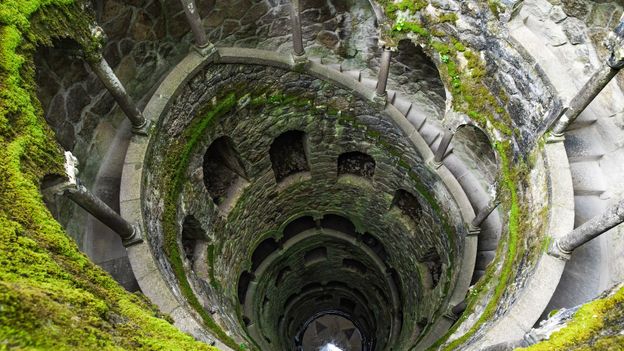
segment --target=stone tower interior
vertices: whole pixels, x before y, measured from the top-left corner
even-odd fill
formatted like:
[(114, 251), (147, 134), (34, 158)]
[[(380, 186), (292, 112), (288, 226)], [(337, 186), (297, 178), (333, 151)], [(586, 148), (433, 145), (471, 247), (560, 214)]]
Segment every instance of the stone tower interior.
[(624, 350), (624, 108), (624, 77), (617, 74), (624, 65), (624, 2), (612, 0), (0, 0), (0, 350), (260, 350), (264, 351), (543, 350)]

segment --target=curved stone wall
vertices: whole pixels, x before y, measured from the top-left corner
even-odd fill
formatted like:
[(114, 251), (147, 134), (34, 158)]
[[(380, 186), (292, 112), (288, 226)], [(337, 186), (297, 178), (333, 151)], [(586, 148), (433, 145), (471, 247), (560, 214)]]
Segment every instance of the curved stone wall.
[[(205, 240), (211, 249), (207, 272), (189, 271), (191, 278), (207, 276), (206, 283), (194, 282), (195, 287), (211, 285), (206, 291), (196, 291), (204, 300), (215, 302), (215, 295), (222, 294), (230, 301), (225, 306), (226, 319), (233, 321), (237, 293), (241, 297), (239, 274), (254, 269), (251, 254), (260, 242), (270, 237), (280, 241), (281, 231), (292, 218), (305, 213), (319, 219), (330, 213), (340, 214), (354, 222), (359, 236), (369, 235), (384, 244), (386, 266), (376, 280), (394, 269), (400, 282), (395, 284), (401, 297), (401, 310), (390, 313), (400, 320), (402, 342), (409, 344), (418, 336), (413, 321), (437, 319), (457, 275), (465, 229), (462, 217), (445, 187), (425, 165), (421, 156), (402, 136), (402, 132), (370, 104), (341, 89), (307, 75), (259, 66), (245, 65), (211, 65), (195, 74), (173, 102), (160, 123), (159, 136), (152, 139), (146, 177), (144, 211), (151, 246), (157, 250), (184, 252), (181, 241), (172, 242), (159, 218), (167, 210), (161, 199), (168, 201), (171, 190), (162, 181), (171, 170), (171, 156), (182, 147), (190, 130), (198, 129), (202, 133), (192, 137), (197, 140), (182, 172), (181, 201), (174, 226), (179, 230), (184, 216), (191, 214), (200, 222), (206, 234)], [(204, 155), (213, 141), (225, 135), (231, 138), (245, 174), (245, 184), (226, 195), (236, 197), (232, 207), (225, 209), (214, 202), (205, 185)], [(309, 170), (300, 176), (292, 175), (278, 182), (272, 167), (269, 149), (277, 136), (292, 129), (306, 134), (306, 154)], [(375, 162), (373, 179), (351, 174), (337, 175), (339, 154), (358, 151), (371, 155)], [(416, 213), (394, 198), (400, 188), (416, 196)], [(283, 302), (302, 285), (293, 281), (274, 298)], [(325, 284), (332, 279), (303, 271), (295, 276)], [(178, 284), (166, 258), (160, 257), (162, 268), (169, 273), (170, 284)], [(218, 117), (209, 115), (225, 103), (229, 107)], [(207, 266), (183, 261), (187, 271)], [(380, 345), (387, 338), (382, 330), (374, 334)], [(272, 279), (262, 275), (255, 284), (263, 284)], [(264, 295), (260, 294), (253, 306), (262, 305)], [(438, 270), (433, 287), (430, 269)], [(274, 314), (267, 322), (275, 324), (280, 314)], [(423, 289), (423, 276), (427, 276), (429, 289)], [(380, 279), (380, 290), (386, 290), (386, 281)], [(244, 315), (250, 324), (254, 315)], [(166, 245), (179, 245), (176, 251)], [(381, 308), (376, 314), (389, 313)], [(181, 257), (168, 257), (175, 261)]]
[[(379, 109), (349, 90), (361, 91), (347, 84), (339, 88), (305, 74), (270, 68), (223, 64), (185, 73), (195, 77), (184, 90), (178, 91), (163, 125), (171, 140), (154, 135), (148, 168), (155, 171), (145, 178), (149, 193), (144, 199), (151, 233), (176, 233), (149, 238), (163, 272), (178, 298), (185, 301), (189, 288), (197, 296), (202, 309), (239, 338), (247, 331), (257, 343), (282, 343), (293, 338), (318, 310), (292, 307), (294, 318), (281, 316), (281, 309), (295, 294), (330, 309), (344, 299), (355, 302), (358, 323), (365, 336), (383, 346), (392, 344), (396, 324), (401, 326), (398, 345), (428, 346), (447, 329), (434, 327), (436, 318), (465, 298), (462, 291), (448, 304), (454, 278), (460, 276), (463, 234), (442, 236), (446, 219), (455, 230), (466, 232), (459, 209), (454, 207), (453, 191), (436, 179), (436, 173), (455, 177), (476, 213), (492, 198), (495, 181), (517, 181), (518, 199), (503, 198), (503, 204), (481, 227), (473, 283), (483, 276), (491, 280), (476, 288), (481, 295), (456, 326), (449, 345), (458, 346), (465, 331), (479, 331), (471, 336), (472, 346), (495, 342), (525, 333), (547, 302), (538, 289), (545, 276), (560, 274), (564, 265), (540, 254), (547, 236), (563, 235), (551, 225), (554, 219), (569, 225), (570, 205), (556, 203), (549, 168), (567, 175), (567, 166), (552, 157), (554, 147), (541, 145), (538, 140), (574, 90), (574, 85), (552, 79), (563, 72), (556, 65), (566, 66), (550, 54), (560, 52), (578, 58), (585, 68), (574, 67), (579, 77), (592, 70), (593, 48), (574, 29), (586, 30), (576, 16), (594, 24), (612, 21), (603, 8), (618, 6), (566, 2), (561, 8), (534, 1), (510, 15), (479, 7), (472, 2), (435, 2), (428, 5), (427, 11), (436, 16), (457, 12), (457, 19), (431, 25), (449, 36), (456, 47), (465, 46), (485, 61), (483, 84), (505, 111), (485, 122), (452, 104), (459, 99), (447, 76), (449, 55), (412, 33), (399, 43), (391, 65), (389, 104), (399, 112), (393, 123), (414, 127), (426, 141), (418, 148), (408, 142), (412, 132), (399, 131), (389, 120), (379, 119)], [(349, 15), (345, 5), (304, 3), (304, 34), (311, 57), (335, 68), (339, 83), (352, 74), (361, 85), (370, 87), (378, 62), (372, 15), (365, 2), (347, 5), (358, 10)], [(328, 276), (318, 275), (305, 264), (307, 254), (328, 257), (310, 267), (334, 267), (352, 285), (361, 284), (361, 264), (370, 268), (368, 256), (337, 241), (326, 247), (313, 240), (298, 244), (292, 258), (285, 249), (288, 223), (302, 216), (311, 216), (317, 234), (325, 230), (321, 222), (329, 212), (355, 222), (354, 242), (361, 246), (369, 237), (378, 238), (388, 255), (379, 271), (369, 270), (371, 281), (386, 285), (384, 275), (395, 269), (399, 278), (400, 302), (408, 309), (362, 309), (367, 300), (385, 301), (381, 292), (347, 291)], [(565, 144), (571, 158), (578, 223), (597, 213), (619, 188), (614, 180), (605, 181), (604, 173), (617, 173), (618, 152), (612, 142), (586, 142), (619, 135), (619, 111), (599, 107), (597, 111), (615, 116), (614, 123), (585, 116), (571, 130)], [(204, 21), (214, 39), (229, 44), (289, 51), (289, 35), (286, 31), (288, 5), (259, 1), (234, 9), (245, 2), (211, 4)], [(619, 246), (597, 241), (578, 251), (552, 306), (585, 300), (622, 275), (617, 268), (604, 267), (607, 255), (617, 256)], [(476, 123), (486, 132), (463, 135), (460, 127), (439, 171), (424, 165), (440, 143), (443, 128)], [(276, 167), (273, 155), (288, 164), (290, 155), (271, 152), (277, 139), (288, 130), (303, 133), (300, 156), (292, 166)], [(159, 154), (180, 152), (188, 139), (193, 140), (193, 152), (185, 154), (181, 186), (173, 190), (159, 180), (171, 177), (172, 159), (158, 160)], [(556, 34), (549, 50), (539, 50), (533, 37), (547, 37), (530, 16), (543, 17)], [(298, 275), (289, 275), (288, 290), (271, 287), (285, 267), (298, 266)], [(413, 219), (414, 209), (398, 196), (400, 188), (415, 195), (420, 211), (418, 222)], [(207, 150), (220, 137), (230, 138), (213, 155), (225, 155), (206, 161)], [(224, 166), (225, 181), (215, 185), (209, 173), (214, 166)], [(474, 70), (471, 56), (457, 48), (461, 69)], [(575, 271), (588, 272), (596, 268), (601, 274), (574, 280)], [(579, 283), (584, 291), (565, 296), (563, 288)], [(346, 162), (341, 157), (355, 151), (369, 156), (373, 161), (355, 157)], [(257, 24), (269, 32), (265, 38), (249, 29)], [(491, 151), (509, 141), (512, 153)], [(182, 272), (188, 278), (188, 289), (177, 282)], [(338, 298), (322, 301), (326, 291), (335, 291)], [(360, 20), (366, 23), (351, 31), (344, 28)], [(257, 273), (267, 260), (273, 265), (262, 274)], [(511, 155), (521, 166), (507, 167)], [(520, 323), (512, 318), (519, 309), (523, 312)], [(316, 286), (301, 283), (313, 275)], [(195, 136), (187, 130), (211, 130)], [(525, 310), (521, 301), (536, 301)], [(450, 326), (458, 316), (447, 313)], [(190, 121), (202, 115), (206, 124)], [(355, 256), (353, 261), (328, 258)], [(583, 53), (589, 53), (589, 62), (582, 61)], [(389, 332), (376, 327), (390, 324)], [(568, 157), (558, 149), (555, 157)], [(546, 162), (539, 155), (544, 147)], [(554, 277), (547, 289), (554, 290)], [(415, 235), (406, 241), (405, 232)], [(492, 300), (500, 302), (490, 310)]]

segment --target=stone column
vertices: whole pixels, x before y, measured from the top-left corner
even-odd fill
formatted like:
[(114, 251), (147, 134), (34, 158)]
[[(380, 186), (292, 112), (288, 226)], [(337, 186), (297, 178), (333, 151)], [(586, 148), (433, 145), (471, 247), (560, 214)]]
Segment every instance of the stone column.
[(295, 58), (305, 56), (305, 50), (303, 45), (302, 30), (300, 15), (300, 5), (299, 0), (292, 0), (291, 3), (291, 26), (293, 46), (293, 51)]
[(433, 162), (434, 166), (438, 167), (442, 165), (442, 162), (447, 151), (454, 134), (450, 129), (446, 129), (443, 133), (442, 138), (439, 145), (434, 154), (434, 158)]
[(207, 35), (202, 23), (202, 20), (196, 7), (195, 0), (180, 0), (183, 7), (186, 16), (194, 36), (195, 40), (195, 46), (198, 52), (204, 56), (208, 54), (214, 50), (214, 46), (212, 44), (208, 39)]
[(624, 221), (624, 200), (621, 200), (601, 214), (591, 219), (564, 236), (555, 240), (551, 245), (549, 249), (549, 253), (554, 256), (562, 258), (568, 258), (572, 251), (587, 242), (593, 239), (620, 224)]
[(388, 94), (386, 90), (389, 73), (391, 56), (391, 49), (388, 47), (383, 47), (382, 52), (379, 72), (378, 76), (378, 80), (376, 88), (376, 95), (380, 97), (384, 97)]
[(121, 237), (123, 244), (126, 247), (143, 242), (138, 227), (133, 225), (124, 219), (116, 212), (81, 184), (77, 177), (77, 159), (69, 152), (65, 153), (66, 160), (65, 167), (66, 175), (63, 177), (59, 177), (59, 181), (43, 190), (44, 193), (50, 195), (62, 195), (66, 196), (78, 205), (114, 231)]
[(100, 55), (99, 60), (93, 61), (88, 61), (92, 70), (98, 77), (105, 87), (109, 91), (132, 124), (132, 132), (139, 134), (147, 134), (147, 128), (148, 124), (142, 113), (137, 107), (104, 57)]
[(480, 209), (475, 217), (471, 223), (471, 226), (476, 227), (480, 227), (481, 225), (493, 211), (497, 208), (500, 203), (501, 202), (497, 199), (490, 201), (486, 206)]
[(551, 128), (551, 135), (555, 138), (561, 138), (568, 126), (576, 120), (576, 119), (604, 88), (619, 71), (624, 65), (624, 15), (614, 31), (609, 34), (606, 43), (611, 53), (606, 65), (593, 74), (581, 89), (571, 100), (569, 106), (564, 112), (553, 124)]

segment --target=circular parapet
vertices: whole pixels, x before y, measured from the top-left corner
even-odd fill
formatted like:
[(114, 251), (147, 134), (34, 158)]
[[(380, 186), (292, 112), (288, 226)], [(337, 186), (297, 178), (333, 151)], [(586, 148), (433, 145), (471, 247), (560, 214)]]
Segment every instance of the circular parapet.
[[(271, 230), (284, 225), (289, 213), (270, 218), (275, 195), (281, 212), (288, 208), (312, 211), (318, 219), (331, 211), (341, 210), (353, 218), (362, 234), (370, 231), (374, 239), (390, 246), (386, 270), (400, 285), (389, 306), (375, 306), (380, 311), (389, 308), (395, 319), (387, 334), (381, 329), (363, 338), (393, 345), (409, 345), (419, 340), (436, 340), (453, 322), (443, 315), (464, 300), (474, 269), (478, 236), (468, 234), (468, 224), (475, 214), (461, 186), (444, 165), (432, 165), (433, 152), (417, 130), (394, 105), (375, 102), (374, 91), (357, 80), (315, 62), (296, 66), (288, 56), (252, 49), (220, 48), (217, 55), (205, 58), (193, 51), (168, 75), (145, 108), (144, 115), (158, 126), (146, 137), (134, 136), (125, 161), (122, 184), (121, 209), (124, 217), (140, 223), (147, 240), (142, 244), (129, 248), (129, 256), (142, 291), (166, 313), (170, 313), (181, 329), (204, 339), (222, 339), (225, 331), (239, 342), (264, 344), (272, 330), (260, 330), (247, 313), (237, 313), (236, 291), (253, 280), (243, 283), (237, 278), (248, 266), (254, 242)], [(269, 83), (321, 88), (324, 95), (288, 100), (290, 96), (256, 88), (255, 84), (266, 84), (271, 76), (280, 78)], [(274, 134), (268, 140), (248, 138), (268, 147), (270, 140), (277, 151), (267, 150), (260, 162), (250, 163), (256, 149), (241, 141), (254, 128), (269, 128), (257, 135)], [(190, 129), (194, 143), (182, 157), (182, 169), (170, 170), (162, 155), (179, 146)], [(287, 110), (274, 108), (263, 116), (278, 118), (264, 126), (258, 117), (244, 110), (265, 104), (278, 106), (283, 101), (292, 106)], [(224, 125), (209, 128), (200, 122), (189, 129), (195, 116), (203, 113), (204, 117), (221, 109)], [(327, 157), (341, 150), (373, 155), (375, 171), (359, 171), (358, 163), (366, 159), (347, 152), (344, 157)], [(172, 194), (160, 181), (171, 170), (185, 178)], [(305, 185), (310, 183), (329, 199), (328, 203), (300, 200), (315, 193)], [(249, 82), (236, 86), (239, 94), (227, 95), (227, 82), (246, 75)], [(191, 213), (197, 220), (200, 231), (187, 231), (182, 219)], [(227, 130), (242, 133), (211, 148), (218, 136)], [(243, 239), (228, 242), (225, 236), (236, 226)], [(274, 163), (279, 157), (291, 163), (285, 171)], [(243, 306), (262, 304), (250, 294)], [(278, 140), (278, 132), (301, 131)], [(423, 286), (433, 287), (429, 274), (434, 274), (436, 285), (429, 293)], [(361, 195), (361, 204), (343, 201)], [(219, 183), (213, 175), (221, 168), (220, 179), (228, 180)], [(173, 201), (173, 213), (167, 213), (167, 201)], [(404, 186), (411, 198), (396, 192)], [(164, 233), (174, 227), (173, 237)], [(254, 215), (263, 220), (254, 224)], [(328, 129), (336, 133), (329, 139)], [(379, 215), (369, 211), (378, 207)], [(331, 162), (346, 162), (332, 167)], [(348, 255), (331, 249), (337, 255)], [(430, 247), (436, 248), (432, 257)]]

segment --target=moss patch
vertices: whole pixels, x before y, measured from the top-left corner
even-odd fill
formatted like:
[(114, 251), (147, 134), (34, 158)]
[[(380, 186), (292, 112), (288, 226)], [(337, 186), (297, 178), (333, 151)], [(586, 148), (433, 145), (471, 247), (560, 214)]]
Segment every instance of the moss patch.
[(62, 153), (43, 118), (41, 109), (35, 95), (33, 55), (37, 46), (50, 44), (55, 37), (68, 37), (84, 45), (88, 53), (93, 42), (88, 38), (90, 18), (82, 9), (81, 5), (69, 0), (41, 0), (37, 1), (3, 0), (0, 4), (0, 312), (0, 349), (109, 350), (139, 349), (144, 350), (216, 350), (175, 329), (143, 296), (130, 294), (117, 284), (108, 274), (89, 261), (53, 218), (43, 203), (39, 189), (39, 182), (43, 175), (62, 172)]
[[(459, 346), (470, 338), (483, 324), (491, 318), (499, 307), (499, 302), (503, 297), (509, 284), (513, 281), (515, 264), (526, 251), (526, 246), (522, 246), (520, 238), (526, 236), (529, 231), (528, 210), (520, 204), (529, 168), (524, 160), (516, 157), (512, 144), (517, 132), (513, 127), (513, 121), (506, 108), (508, 97), (503, 90), (493, 90), (486, 77), (487, 69), (485, 63), (478, 52), (445, 31), (444, 26), (457, 20), (457, 14), (435, 9), (436, 16), (432, 16), (430, 11), (421, 11), (426, 5), (415, 11), (406, 7), (400, 8), (392, 6), (393, 0), (381, 2), (387, 7), (391, 30), (386, 33), (388, 43), (394, 43), (408, 37), (420, 44), (432, 55), (438, 58), (438, 66), (441, 76), (452, 95), (452, 105), (455, 111), (464, 113), (489, 134), (500, 160), (499, 189), (503, 201), (501, 205), (508, 213), (508, 233), (501, 239), (496, 257), (503, 260), (499, 270), (498, 264), (491, 264), (468, 298), (466, 311), (448, 332), (433, 345), (432, 349), (439, 348), (472, 312), (484, 294), (492, 293), (484, 310), (468, 332), (443, 348), (450, 350)], [(497, 2), (487, 2), (490, 11), (500, 10)]]
[(572, 318), (565, 327), (553, 333), (549, 339), (526, 348), (518, 349), (528, 351), (567, 350), (622, 350), (624, 347), (624, 335), (621, 335), (621, 329), (624, 322), (624, 287), (621, 287), (616, 293), (610, 296), (590, 302), (584, 305), (574, 314)]
[[(165, 162), (165, 176), (163, 176), (163, 189), (166, 189), (164, 213), (163, 213), (164, 249), (173, 271), (178, 280), (182, 294), (195, 311), (201, 316), (204, 323), (223, 343), (234, 349), (238, 349), (239, 345), (221, 329), (212, 318), (204, 309), (194, 293), (190, 284), (187, 279), (178, 242), (179, 227), (177, 221), (178, 198), (185, 180), (186, 169), (193, 150), (209, 126), (220, 116), (230, 111), (236, 105), (237, 101), (235, 94), (229, 94), (209, 109), (186, 130), (184, 136), (180, 138), (171, 146)], [(214, 248), (212, 252), (214, 258)]]

